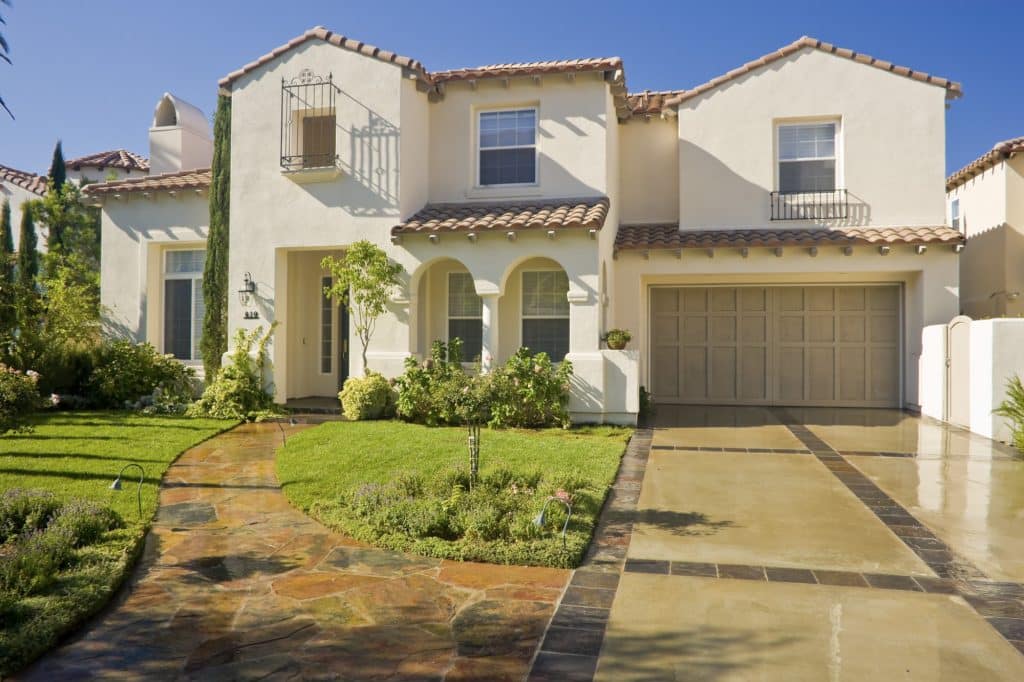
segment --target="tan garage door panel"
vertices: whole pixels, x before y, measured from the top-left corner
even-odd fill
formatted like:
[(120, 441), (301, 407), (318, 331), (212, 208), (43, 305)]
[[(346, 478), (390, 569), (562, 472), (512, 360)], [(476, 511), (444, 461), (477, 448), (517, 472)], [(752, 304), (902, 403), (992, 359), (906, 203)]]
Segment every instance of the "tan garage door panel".
[(895, 285), (879, 286), (751, 287), (685, 287), (652, 289), (652, 392), (657, 400), (680, 402), (758, 404), (898, 406), (900, 381), (900, 288)]

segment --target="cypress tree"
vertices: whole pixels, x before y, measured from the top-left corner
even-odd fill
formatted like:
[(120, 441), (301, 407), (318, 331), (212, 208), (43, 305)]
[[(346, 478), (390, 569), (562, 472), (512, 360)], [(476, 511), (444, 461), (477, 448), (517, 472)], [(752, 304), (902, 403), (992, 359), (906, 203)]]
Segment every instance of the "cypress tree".
[(14, 288), (15, 281), (13, 233), (11, 221), (11, 212), (9, 200), (5, 198), (0, 209), (0, 338), (12, 338), (16, 322), (16, 315), (15, 310), (16, 296)]
[(32, 212), (32, 208), (29, 202), (24, 202), (21, 207), (22, 215), (20, 230), (18, 256), (18, 283), (27, 290), (35, 291), (35, 284), (39, 271), (39, 254), (37, 248), (38, 242)]
[(220, 368), (222, 355), (227, 349), (228, 266), (229, 228), (231, 101), (231, 97), (220, 95), (214, 121), (214, 147), (211, 171), (212, 175), (209, 196), (209, 227), (203, 283), (205, 310), (200, 348), (207, 380), (211, 382)]
[(62, 189), (66, 181), (66, 166), (62, 151), (62, 142), (58, 140), (54, 149), (51, 165), (49, 171), (50, 186), (59, 192)]

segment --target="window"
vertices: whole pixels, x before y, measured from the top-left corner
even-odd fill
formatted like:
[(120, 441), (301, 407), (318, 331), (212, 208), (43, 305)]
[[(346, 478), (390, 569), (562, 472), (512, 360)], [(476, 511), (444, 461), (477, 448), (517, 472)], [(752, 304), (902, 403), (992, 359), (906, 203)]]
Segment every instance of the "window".
[(332, 277), (323, 277), (321, 281), (321, 342), (320, 373), (329, 375), (332, 371), (333, 343), (333, 311), (332, 300), (324, 291), (332, 285)]
[(327, 115), (307, 115), (302, 118), (302, 163), (304, 168), (314, 168), (334, 165), (336, 154), (335, 114)]
[(475, 285), (471, 274), (464, 272), (451, 272), (448, 277), (448, 339), (460, 338), (463, 343), (462, 354), (465, 361), (473, 361), (482, 355), (482, 302), (475, 289)]
[(527, 271), (522, 274), (522, 345), (534, 353), (545, 352), (553, 362), (561, 362), (569, 350), (569, 305), (567, 297), (569, 286), (567, 275), (564, 271)]
[(529, 184), (536, 183), (536, 109), (526, 109), (483, 112), (479, 116), (479, 184), (483, 186)]
[(173, 250), (165, 252), (164, 285), (164, 351), (181, 360), (200, 360), (199, 346), (205, 310), (202, 288), (202, 278), (205, 262), (205, 250)]
[(960, 214), (959, 199), (957, 198), (950, 201), (950, 215), (951, 225), (953, 229), (960, 230)]
[(832, 191), (836, 189), (836, 123), (817, 123), (811, 124), (778, 125), (778, 188), (780, 193), (790, 193)]

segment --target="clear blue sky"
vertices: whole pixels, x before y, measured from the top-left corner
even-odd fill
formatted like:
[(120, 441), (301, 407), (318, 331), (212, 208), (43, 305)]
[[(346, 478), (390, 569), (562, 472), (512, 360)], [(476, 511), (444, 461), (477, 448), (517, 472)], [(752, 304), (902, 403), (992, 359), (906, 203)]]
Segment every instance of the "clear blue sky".
[(62, 137), (67, 158), (121, 146), (147, 155), (147, 129), (161, 93), (171, 91), (212, 114), (219, 78), (318, 23), (344, 34), (420, 60), (431, 70), (500, 62), (616, 55), (624, 58), (630, 90), (684, 88), (698, 84), (779, 47), (805, 34), (903, 65), (962, 82), (966, 96), (952, 103), (947, 118), (947, 171), (955, 170), (990, 148), (994, 142), (1024, 134), (1024, 55), (1021, 50), (1024, 3), (1020, 1), (956, 3), (956, 11), (940, 2), (727, 2), (660, 1), (603, 3), (598, 1), (433, 2), (322, 0), (177, 0), (164, 2), (108, 0), (13, 0), (13, 7), (4, 7), (13, 66), (0, 63), (0, 92), (16, 114), (15, 122), (0, 114), (0, 163), (35, 172), (46, 171), (55, 139)]

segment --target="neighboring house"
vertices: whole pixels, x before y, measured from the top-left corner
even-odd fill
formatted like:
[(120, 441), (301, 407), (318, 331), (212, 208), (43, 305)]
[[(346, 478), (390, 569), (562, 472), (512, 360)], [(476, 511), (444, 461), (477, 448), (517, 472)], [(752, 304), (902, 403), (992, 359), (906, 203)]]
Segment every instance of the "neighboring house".
[[(19, 248), (20, 230), (22, 215), (21, 207), (26, 202), (42, 198), (46, 194), (47, 182), (46, 177), (0, 165), (0, 205), (6, 198), (10, 203), (14, 245), (16, 250)], [(45, 235), (40, 226), (36, 225), (38, 249), (45, 252)]]
[[(956, 315), (960, 234), (944, 225), (945, 103), (960, 95), (960, 85), (806, 37), (703, 85), (681, 91), (628, 93), (621, 59), (605, 58), (503, 65), (430, 72), (419, 62), (316, 27), (222, 79), (220, 92), (232, 98), (230, 275), (232, 294), (228, 310), (230, 330), (280, 323), (271, 347), (277, 400), (335, 394), (345, 377), (364, 371), (345, 313), (321, 294), (328, 277), (319, 260), (362, 238), (376, 242), (408, 275), (379, 324), (367, 357), (370, 368), (394, 376), (409, 356), (424, 357), (434, 339), (460, 338), (487, 370), (524, 346), (574, 363), (570, 411), (578, 421), (635, 422), (640, 384), (660, 402), (820, 406), (916, 406), (921, 328)], [(93, 186), (89, 192), (103, 207), (102, 297), (112, 324), (187, 360), (195, 360), (202, 315), (201, 281), (209, 175), (204, 158), (164, 175)], [(615, 326), (633, 331), (632, 352), (606, 350), (601, 335)]]
[(966, 237), (966, 245), (960, 260), (960, 290), (961, 312), (974, 318), (1017, 316), (1024, 315), (1024, 192), (1024, 136), (998, 143), (988, 152), (948, 177), (946, 182), (947, 198), (947, 218), (951, 226)]
[(149, 174), (149, 161), (144, 157), (124, 149), (118, 149), (96, 153), (66, 161), (67, 178), (80, 184), (84, 183), (101, 182), (141, 177)]

